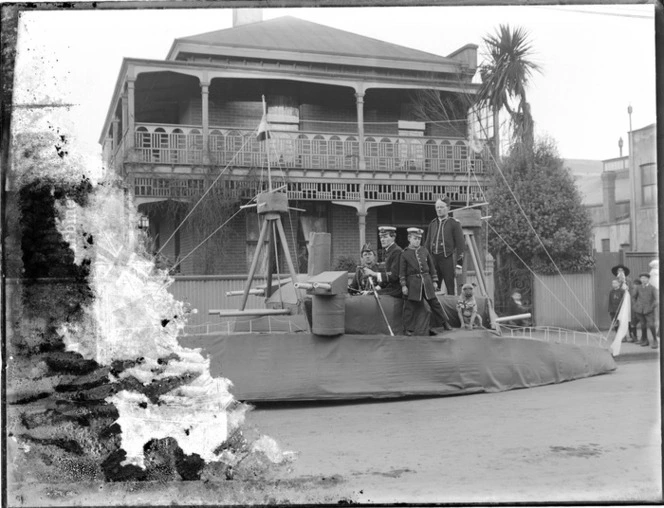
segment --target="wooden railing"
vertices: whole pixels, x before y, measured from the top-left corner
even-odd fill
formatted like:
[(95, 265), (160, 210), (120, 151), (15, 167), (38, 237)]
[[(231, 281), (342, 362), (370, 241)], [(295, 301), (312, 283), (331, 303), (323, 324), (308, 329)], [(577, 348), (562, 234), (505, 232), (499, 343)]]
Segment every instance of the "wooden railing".
[[(285, 169), (355, 171), (359, 169), (360, 154), (358, 137), (350, 134), (337, 134), (297, 131), (271, 131), (272, 137), (267, 143), (259, 142), (252, 131), (228, 128), (211, 128), (209, 133), (208, 150), (204, 150), (204, 141), (201, 127), (196, 126), (151, 124), (143, 123), (136, 126), (134, 144), (139, 162), (169, 164), (214, 164), (223, 166), (230, 165), (241, 167), (263, 167), (269, 162)], [(421, 137), (381, 136), (365, 136), (364, 147), (366, 167), (369, 171), (435, 174), (466, 174), (469, 166), (477, 173), (485, 173), (484, 153), (478, 154), (469, 149), (468, 142), (462, 139)]]

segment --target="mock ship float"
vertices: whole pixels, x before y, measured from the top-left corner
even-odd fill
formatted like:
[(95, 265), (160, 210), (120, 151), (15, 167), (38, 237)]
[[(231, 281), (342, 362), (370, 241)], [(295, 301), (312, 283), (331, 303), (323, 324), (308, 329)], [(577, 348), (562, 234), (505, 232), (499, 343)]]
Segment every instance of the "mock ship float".
[[(488, 328), (470, 330), (458, 328), (429, 335), (428, 316), (421, 318), (421, 335), (404, 336), (402, 317), (404, 300), (378, 294), (348, 295), (348, 271), (330, 271), (330, 234), (313, 232), (309, 240), (309, 275), (298, 275), (293, 264), (282, 222), (282, 215), (296, 209), (289, 207), (286, 185), (273, 189), (269, 156), (267, 162), (268, 190), (260, 193), (244, 208), (255, 207), (263, 222), (244, 291), (226, 293), (228, 297), (242, 297), (238, 311), (209, 309), (209, 314), (234, 320), (232, 331), (224, 334), (184, 335), (180, 340), (183, 346), (202, 349), (209, 355), (212, 375), (230, 379), (234, 385), (233, 394), (238, 400), (253, 401), (352, 399), (434, 395), (453, 395), (500, 391), (551, 384), (607, 373), (617, 368), (604, 336), (595, 336), (595, 344), (580, 345), (553, 339), (546, 333), (531, 329), (509, 329), (509, 337), (502, 333), (500, 322), (525, 316), (497, 318), (492, 309), (473, 233), (464, 230), (465, 241), (474, 266), (481, 295), (476, 297), (479, 315)], [(267, 244), (267, 286), (251, 288), (263, 246)], [(277, 272), (277, 290), (272, 289), (272, 266), (279, 266), (277, 242), (279, 241), (291, 278), (283, 280)], [(456, 296), (438, 295), (451, 326), (460, 326), (456, 310)], [(266, 296), (266, 309), (245, 309), (249, 294)], [(257, 130), (259, 139), (271, 138), (263, 96), (263, 118)], [(617, 336), (613, 345), (621, 343)]]
[[(588, 345), (578, 345), (550, 340), (538, 340), (538, 330), (505, 328), (501, 321), (522, 317), (496, 318), (487, 294), (474, 240), (466, 233), (466, 241), (475, 267), (482, 296), (477, 296), (478, 311), (488, 328), (470, 330), (458, 328), (429, 336), (428, 325), (421, 336), (404, 336), (402, 321), (403, 299), (376, 294), (350, 295), (348, 291), (348, 272), (329, 270), (329, 234), (312, 234), (309, 247), (309, 275), (297, 274), (292, 262), (281, 219), (289, 209), (287, 196), (283, 187), (258, 194), (254, 205), (263, 221), (257, 247), (244, 290), (226, 294), (241, 297), (238, 311), (209, 310), (209, 314), (235, 320), (230, 333), (186, 336), (180, 340), (184, 346), (203, 349), (211, 358), (211, 375), (227, 377), (234, 383), (233, 393), (237, 399), (247, 401), (320, 400), (471, 394), (481, 392), (493, 392), (551, 384), (607, 373), (617, 369), (612, 353), (601, 341)], [(271, 285), (251, 288), (263, 244), (267, 238), (268, 266), (272, 266), (276, 243), (280, 241), (290, 274), (290, 281), (278, 280), (274, 294)], [(453, 328), (459, 326), (455, 295), (438, 295)], [(249, 294), (266, 295), (266, 309), (245, 309)], [(283, 323), (303, 325), (301, 331), (292, 331), (293, 326), (274, 327), (275, 316)], [(268, 271), (267, 280), (271, 282), (273, 274)]]

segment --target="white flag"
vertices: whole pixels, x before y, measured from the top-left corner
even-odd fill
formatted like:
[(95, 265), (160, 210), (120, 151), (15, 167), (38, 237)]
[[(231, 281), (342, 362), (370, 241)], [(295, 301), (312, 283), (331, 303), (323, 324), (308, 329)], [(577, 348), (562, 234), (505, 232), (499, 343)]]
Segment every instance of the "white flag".
[(620, 352), (622, 340), (627, 334), (629, 324), (631, 317), (631, 301), (629, 291), (625, 289), (618, 314), (616, 318), (619, 322), (619, 326), (612, 344), (610, 348), (613, 356), (618, 356)]
[(267, 121), (267, 116), (268, 115), (264, 114), (259, 125), (257, 135), (257, 141), (263, 141), (272, 137), (269, 131), (269, 125)]

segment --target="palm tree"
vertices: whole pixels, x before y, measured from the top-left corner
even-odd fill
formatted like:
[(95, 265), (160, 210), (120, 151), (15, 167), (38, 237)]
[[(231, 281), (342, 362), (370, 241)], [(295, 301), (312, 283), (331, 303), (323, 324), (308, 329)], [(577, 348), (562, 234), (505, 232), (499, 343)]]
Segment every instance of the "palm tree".
[[(526, 88), (533, 72), (540, 72), (540, 67), (529, 59), (532, 50), (527, 31), (522, 28), (510, 29), (509, 25), (500, 25), (495, 34), (485, 36), (483, 40), (486, 52), (486, 61), (480, 65), (482, 84), (476, 97), (476, 105), (481, 108), (489, 108), (493, 113), (495, 155), (498, 159), (500, 146), (499, 129), (499, 113), (504, 108), (508, 113), (512, 121), (516, 140), (529, 149), (533, 147), (533, 122), (526, 96)], [(517, 107), (512, 106), (516, 99)]]

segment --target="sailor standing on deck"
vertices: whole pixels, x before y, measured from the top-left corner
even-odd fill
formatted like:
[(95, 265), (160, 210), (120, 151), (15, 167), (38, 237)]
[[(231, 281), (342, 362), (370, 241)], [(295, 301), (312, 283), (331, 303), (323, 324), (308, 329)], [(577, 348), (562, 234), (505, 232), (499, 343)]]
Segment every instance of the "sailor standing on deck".
[(382, 226), (378, 228), (379, 230), (379, 235), (384, 254), (384, 267), (378, 270), (374, 270), (365, 267), (363, 270), (365, 275), (374, 277), (377, 283), (382, 289), (379, 290), (379, 294), (397, 297), (401, 297), (401, 287), (399, 283), (399, 259), (403, 250), (395, 243), (396, 233), (396, 227), (390, 226)]
[(432, 315), (429, 329), (444, 326), (447, 330), (452, 329), (447, 321), (444, 310), (435, 293), (438, 283), (438, 277), (435, 271), (432, 257), (426, 248), (420, 246), (423, 230), (416, 228), (408, 228), (408, 236), (409, 246), (403, 251), (400, 261), (399, 277), (403, 295), (407, 298), (404, 308), (403, 315), (404, 327), (406, 335), (413, 335), (415, 330), (422, 328), (416, 316), (416, 311), (418, 307), (424, 306), (424, 299), (428, 302)]
[[(462, 271), (465, 243), (461, 223), (456, 219), (449, 216), (450, 199), (446, 196), (436, 201), (435, 206), (437, 217), (431, 221), (428, 227), (426, 237), (423, 245), (432, 255), (439, 281), (444, 281), (447, 289), (447, 294), (455, 294), (455, 277), (461, 275)], [(455, 261), (455, 251), (456, 253), (456, 264)]]

